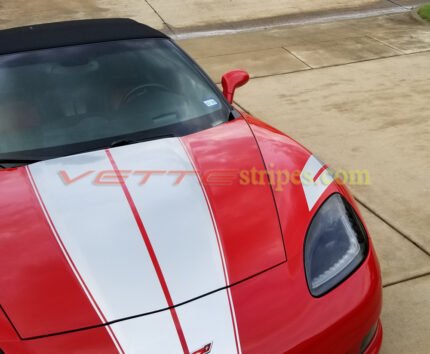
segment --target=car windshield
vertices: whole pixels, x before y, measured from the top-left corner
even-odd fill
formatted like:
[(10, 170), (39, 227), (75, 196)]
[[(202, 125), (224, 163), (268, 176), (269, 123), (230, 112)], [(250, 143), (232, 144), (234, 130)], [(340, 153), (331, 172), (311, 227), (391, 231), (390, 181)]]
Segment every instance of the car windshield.
[(228, 120), (230, 108), (216, 87), (187, 56), (168, 39), (139, 39), (98, 43), (32, 51), (0, 56), (0, 164), (38, 160), (61, 156), (139, 141), (171, 136), (180, 136), (212, 127)]

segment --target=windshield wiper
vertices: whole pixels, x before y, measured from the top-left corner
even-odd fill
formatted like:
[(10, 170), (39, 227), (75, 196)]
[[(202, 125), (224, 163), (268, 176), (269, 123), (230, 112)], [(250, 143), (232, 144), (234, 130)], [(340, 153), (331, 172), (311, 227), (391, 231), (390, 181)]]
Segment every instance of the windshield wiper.
[(5, 164), (18, 165), (24, 165), (33, 163), (41, 161), (42, 160), (34, 159), (14, 159), (4, 158), (0, 158), (0, 168), (6, 168), (8, 167), (4, 166)]
[(172, 134), (164, 134), (166, 135), (153, 136), (140, 139), (121, 139), (113, 141), (109, 146), (112, 148), (115, 147), (124, 146), (138, 143), (146, 141), (161, 139), (168, 138), (176, 136)]

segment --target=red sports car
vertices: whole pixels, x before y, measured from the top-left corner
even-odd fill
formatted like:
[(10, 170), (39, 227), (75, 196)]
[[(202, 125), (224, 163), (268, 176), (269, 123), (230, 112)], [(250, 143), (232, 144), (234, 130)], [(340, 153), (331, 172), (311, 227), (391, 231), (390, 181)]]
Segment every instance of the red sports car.
[(0, 354), (132, 353), (246, 354), (309, 353), (377, 353), (382, 342), (380, 270), (372, 243), (354, 199), (323, 162), (291, 138), (232, 106), (234, 90), (248, 81), (248, 74), (237, 70), (223, 75), (223, 95), (206, 75), (176, 44), (162, 33), (131, 20), (111, 19), (46, 24), (0, 31)]

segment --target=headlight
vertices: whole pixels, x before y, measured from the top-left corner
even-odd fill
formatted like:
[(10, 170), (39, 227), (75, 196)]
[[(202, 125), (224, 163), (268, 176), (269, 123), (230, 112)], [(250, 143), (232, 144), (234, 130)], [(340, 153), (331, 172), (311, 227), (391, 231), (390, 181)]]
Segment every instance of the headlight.
[(321, 296), (335, 287), (351, 274), (364, 260), (367, 254), (368, 248), (368, 239), (364, 228), (357, 215), (349, 203), (339, 194), (334, 194), (327, 199), (317, 212), (313, 219), (306, 235), (304, 256), (305, 258), (305, 268), (308, 285), (313, 296)]

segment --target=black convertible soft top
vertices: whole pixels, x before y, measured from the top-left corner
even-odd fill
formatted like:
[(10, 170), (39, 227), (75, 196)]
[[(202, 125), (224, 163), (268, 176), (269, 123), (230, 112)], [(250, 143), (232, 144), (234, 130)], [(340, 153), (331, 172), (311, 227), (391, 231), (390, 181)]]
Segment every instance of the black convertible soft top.
[(168, 38), (164, 34), (150, 27), (129, 19), (115, 18), (117, 19), (105, 19), (81, 20), (51, 23), (13, 28), (0, 31), (0, 54), (8, 54), (18, 52), (82, 44), (128, 39), (153, 38)]

